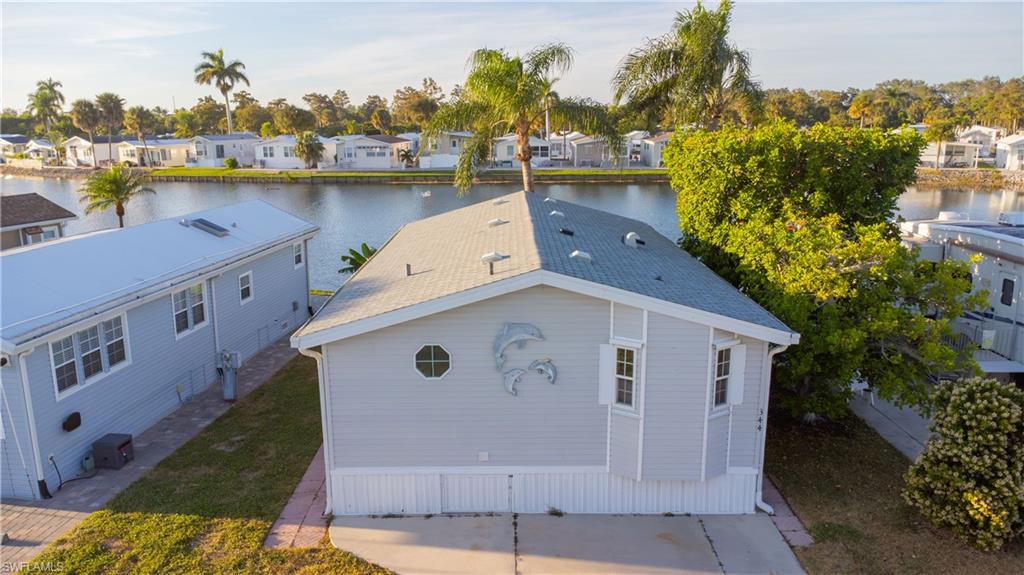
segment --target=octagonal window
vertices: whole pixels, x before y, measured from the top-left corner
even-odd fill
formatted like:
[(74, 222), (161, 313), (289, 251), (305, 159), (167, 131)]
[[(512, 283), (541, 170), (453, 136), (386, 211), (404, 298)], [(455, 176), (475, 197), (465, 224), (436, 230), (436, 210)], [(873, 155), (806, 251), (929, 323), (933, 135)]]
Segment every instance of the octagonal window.
[(427, 345), (420, 348), (415, 357), (415, 366), (422, 376), (429, 379), (440, 378), (444, 376), (451, 367), (451, 360), (450, 355), (441, 345)]

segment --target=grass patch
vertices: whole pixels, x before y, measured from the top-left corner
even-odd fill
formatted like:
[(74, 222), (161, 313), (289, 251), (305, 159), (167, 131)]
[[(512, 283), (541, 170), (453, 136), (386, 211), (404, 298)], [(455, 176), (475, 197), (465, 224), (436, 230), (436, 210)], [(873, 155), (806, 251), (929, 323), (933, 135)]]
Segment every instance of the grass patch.
[(969, 574), (1024, 573), (1024, 546), (1019, 540), (996, 553), (984, 553), (967, 546), (947, 531), (934, 528), (902, 500), (900, 493), (904, 485), (902, 477), (910, 462), (863, 422), (853, 417), (828, 427), (809, 427), (774, 413), (768, 434), (766, 470), (817, 542), (813, 546), (795, 549), (808, 573), (913, 574), (954, 573)]
[(271, 381), (246, 396), (202, 432), (113, 499), (106, 508), (90, 515), (76, 529), (53, 543), (27, 569), (62, 563), (69, 573), (179, 573), (183, 574), (230, 573), (309, 573), (374, 574), (388, 571), (332, 547), (326, 537), (317, 548), (304, 550), (263, 550), (262, 542), (308, 466), (322, 440), (315, 361), (299, 356), (279, 371)]

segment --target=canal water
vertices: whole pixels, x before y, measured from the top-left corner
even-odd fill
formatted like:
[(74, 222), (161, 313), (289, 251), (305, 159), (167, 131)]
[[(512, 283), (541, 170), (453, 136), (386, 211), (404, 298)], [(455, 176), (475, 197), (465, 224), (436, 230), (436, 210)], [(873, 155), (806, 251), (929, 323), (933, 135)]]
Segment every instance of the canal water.
[[(310, 245), (311, 278), (312, 288), (336, 289), (347, 276), (338, 274), (340, 253), (363, 242), (379, 247), (403, 224), (515, 191), (515, 185), (481, 185), (462, 198), (449, 185), (388, 185), (360, 184), (344, 185), (275, 184), (153, 183), (156, 193), (133, 200), (126, 208), (126, 225), (133, 225), (250, 199), (262, 199), (302, 218), (317, 223), (322, 229)], [(678, 238), (678, 220), (675, 209), (675, 195), (667, 184), (560, 184), (537, 186), (539, 193), (644, 221), (669, 238)], [(899, 199), (900, 214), (907, 219), (931, 218), (944, 210), (962, 212), (978, 219), (994, 219), (1003, 211), (1024, 210), (1024, 195), (1011, 191), (918, 190), (911, 188)], [(0, 180), (0, 194), (36, 192), (78, 214), (80, 218), (68, 223), (67, 232), (73, 234), (115, 227), (118, 221), (113, 211), (85, 215), (78, 190), (82, 180), (19, 177)]]

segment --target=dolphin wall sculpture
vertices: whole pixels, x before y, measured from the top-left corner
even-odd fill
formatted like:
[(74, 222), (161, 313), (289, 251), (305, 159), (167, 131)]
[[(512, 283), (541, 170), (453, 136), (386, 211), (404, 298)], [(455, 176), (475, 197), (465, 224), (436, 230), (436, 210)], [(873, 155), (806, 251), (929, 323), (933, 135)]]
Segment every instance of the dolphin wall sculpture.
[(507, 392), (513, 395), (517, 395), (517, 391), (516, 386), (527, 371), (520, 368), (513, 368), (503, 374), (504, 386)]
[(506, 359), (504, 352), (506, 348), (514, 343), (521, 350), (529, 340), (542, 341), (545, 339), (539, 329), (530, 324), (522, 323), (505, 323), (499, 331), (493, 343), (493, 352), (496, 365), (496, 370), (501, 371)]
[(546, 376), (551, 384), (555, 383), (557, 376), (557, 370), (549, 358), (534, 360), (529, 366), (529, 371), (536, 371), (541, 374)]

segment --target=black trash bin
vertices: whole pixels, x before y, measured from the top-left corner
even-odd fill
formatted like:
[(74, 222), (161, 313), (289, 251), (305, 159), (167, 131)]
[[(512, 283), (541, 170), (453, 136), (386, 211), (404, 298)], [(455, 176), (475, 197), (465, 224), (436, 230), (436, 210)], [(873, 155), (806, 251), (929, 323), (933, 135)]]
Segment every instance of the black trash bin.
[(92, 449), (96, 466), (100, 468), (119, 469), (134, 458), (132, 439), (131, 434), (124, 434), (110, 433), (93, 443)]

